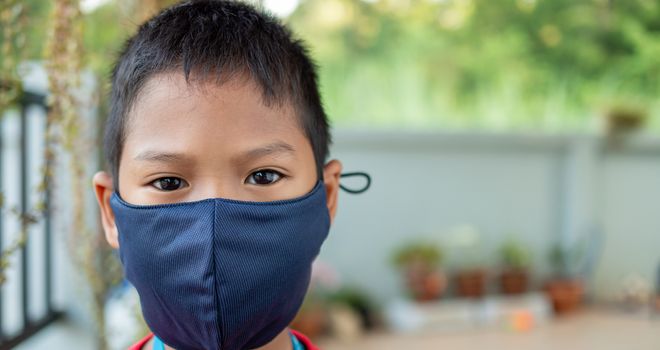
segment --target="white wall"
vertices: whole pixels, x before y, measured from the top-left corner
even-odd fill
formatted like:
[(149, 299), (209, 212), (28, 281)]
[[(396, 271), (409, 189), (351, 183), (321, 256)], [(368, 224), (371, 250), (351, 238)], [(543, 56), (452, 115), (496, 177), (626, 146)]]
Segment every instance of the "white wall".
[(602, 221), (607, 240), (600, 265), (595, 277), (595, 289), (605, 296), (611, 296), (618, 292), (617, 286), (621, 280), (633, 275), (637, 275), (649, 281), (654, 281), (657, 275), (660, 262), (660, 147), (656, 145), (649, 145), (643, 148), (630, 149), (623, 152), (610, 154), (604, 158), (600, 167), (599, 189), (602, 206)]
[(342, 192), (338, 216), (320, 258), (337, 268), (345, 283), (358, 285), (383, 301), (400, 294), (397, 275), (389, 263), (391, 254), (397, 245), (416, 237), (427, 237), (445, 245), (450, 269), (466, 263), (464, 253), (452, 250), (454, 226), (469, 224), (479, 229), (483, 238), (482, 261), (496, 266), (498, 245), (509, 236), (517, 237), (533, 249), (536, 274), (540, 279), (549, 273), (547, 250), (558, 240), (570, 242), (591, 232), (602, 232), (604, 239), (603, 254), (596, 267), (593, 292), (598, 297), (612, 296), (618, 290), (621, 276), (635, 272), (652, 283), (660, 256), (660, 216), (654, 214), (660, 206), (660, 173), (660, 142), (644, 140), (639, 147), (627, 147), (615, 152), (607, 151), (602, 139), (585, 136), (531, 136), (507, 134), (471, 134), (347, 132), (339, 131), (336, 135), (331, 157), (343, 160), (345, 171), (364, 170), (373, 176), (373, 186), (367, 193), (355, 196)]

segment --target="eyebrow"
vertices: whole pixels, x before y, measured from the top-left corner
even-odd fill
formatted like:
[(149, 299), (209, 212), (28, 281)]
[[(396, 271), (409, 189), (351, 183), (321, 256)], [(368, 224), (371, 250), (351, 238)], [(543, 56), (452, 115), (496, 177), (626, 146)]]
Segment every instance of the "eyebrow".
[[(291, 154), (295, 153), (295, 148), (291, 145), (282, 141), (277, 141), (247, 151), (235, 157), (240, 162), (244, 162), (280, 153), (286, 153)], [(146, 150), (134, 157), (134, 160), (154, 162), (171, 163), (187, 163), (191, 161), (185, 154), (177, 153)]]
[(164, 152), (148, 150), (138, 154), (138, 155), (134, 157), (134, 160), (170, 163), (181, 163), (191, 161), (184, 154), (178, 153)]
[(236, 157), (240, 162), (245, 162), (256, 159), (277, 154), (280, 153), (291, 154), (295, 153), (295, 148), (291, 145), (285, 142), (281, 141), (277, 141), (272, 143), (261, 146), (247, 151), (243, 153)]

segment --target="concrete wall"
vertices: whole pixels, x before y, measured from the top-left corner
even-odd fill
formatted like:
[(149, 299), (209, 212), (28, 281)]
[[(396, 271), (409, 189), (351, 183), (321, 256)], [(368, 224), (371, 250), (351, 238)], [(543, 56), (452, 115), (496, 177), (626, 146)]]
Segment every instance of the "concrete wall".
[[(660, 142), (643, 138), (612, 151), (601, 138), (585, 136), (530, 136), (515, 134), (454, 134), (399, 132), (354, 132), (338, 131), (331, 155), (343, 161), (346, 171), (365, 170), (373, 176), (373, 186), (367, 193), (355, 196), (342, 192), (338, 216), (320, 258), (335, 267), (345, 283), (357, 285), (384, 301), (401, 294), (396, 273), (389, 262), (393, 250), (403, 242), (422, 237), (439, 242), (445, 247), (448, 269), (481, 262), (496, 267), (498, 246), (507, 238), (516, 237), (533, 250), (537, 283), (549, 274), (548, 250), (556, 242), (575, 243), (582, 237), (597, 236), (591, 254), (598, 259), (592, 269), (592, 292), (599, 298), (609, 298), (618, 292), (622, 277), (634, 273), (652, 284), (660, 258), (660, 215), (655, 214), (660, 205)], [(458, 244), (457, 227), (470, 225), (479, 232), (481, 245), (467, 251)]]
[(615, 287), (623, 279), (627, 279), (635, 275), (654, 282), (660, 272), (656, 269), (660, 263), (660, 147), (656, 144), (650, 144), (618, 153), (610, 154), (603, 158), (599, 168), (598, 193), (601, 211), (600, 215), (607, 241), (604, 248), (603, 257), (596, 272), (594, 285), (596, 290), (605, 296), (613, 295), (618, 291)]

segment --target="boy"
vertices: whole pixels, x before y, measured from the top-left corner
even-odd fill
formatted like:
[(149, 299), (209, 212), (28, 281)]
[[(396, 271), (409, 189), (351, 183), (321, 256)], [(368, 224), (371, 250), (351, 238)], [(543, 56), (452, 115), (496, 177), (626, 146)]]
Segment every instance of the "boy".
[(337, 160), (325, 162), (330, 141), (327, 119), (320, 102), (314, 66), (304, 48), (278, 21), (246, 4), (226, 1), (188, 1), (165, 10), (141, 26), (124, 47), (112, 75), (111, 109), (105, 132), (105, 148), (110, 171), (96, 173), (93, 182), (107, 242), (119, 251), (127, 278), (138, 290), (145, 320), (153, 333), (131, 349), (262, 349), (266, 350), (315, 349), (302, 334), (286, 329), (299, 308), (308, 286), (312, 260), (317, 256), (336, 211), (341, 165)]

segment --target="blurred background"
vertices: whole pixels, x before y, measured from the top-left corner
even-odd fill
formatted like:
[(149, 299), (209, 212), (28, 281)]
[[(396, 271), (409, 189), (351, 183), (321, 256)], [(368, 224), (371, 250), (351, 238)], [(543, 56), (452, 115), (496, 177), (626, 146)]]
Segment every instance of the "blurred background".
[[(309, 335), (324, 349), (574, 349), (660, 349), (660, 15), (660, 0), (264, 0), (252, 2), (276, 14), (306, 43), (319, 66), (322, 97), (333, 126), (332, 157), (340, 159), (347, 171), (364, 170), (374, 178), (370, 190), (360, 195), (340, 194), (339, 214), (314, 269), (312, 287), (293, 326)], [(124, 349), (147, 333), (135, 291), (124, 281), (117, 255), (104, 243), (91, 190), (91, 174), (102, 167), (101, 126), (107, 113), (108, 73), (124, 40), (144, 21), (173, 0), (0, 0), (0, 282), (0, 349)], [(346, 185), (360, 187), (358, 179)]]

